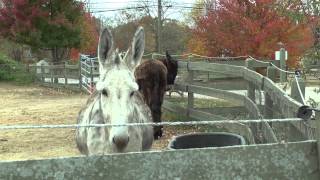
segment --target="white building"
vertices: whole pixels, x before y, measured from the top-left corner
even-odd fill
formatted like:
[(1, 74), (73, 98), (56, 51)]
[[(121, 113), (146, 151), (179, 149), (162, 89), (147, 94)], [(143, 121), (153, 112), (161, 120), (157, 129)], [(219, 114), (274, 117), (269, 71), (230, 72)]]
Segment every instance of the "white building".
[(37, 67), (37, 71), (36, 69), (37, 74), (40, 74), (41, 72), (41, 67), (38, 66), (45, 66), (44, 69), (44, 73), (49, 73), (49, 66), (48, 68), (49, 63), (45, 60), (40, 60), (40, 61), (36, 63)]

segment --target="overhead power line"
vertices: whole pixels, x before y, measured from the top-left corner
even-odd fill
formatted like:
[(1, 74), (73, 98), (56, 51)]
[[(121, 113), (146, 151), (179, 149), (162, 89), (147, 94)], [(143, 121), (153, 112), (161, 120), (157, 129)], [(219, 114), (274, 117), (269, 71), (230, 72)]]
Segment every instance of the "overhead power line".
[(91, 2), (88, 4), (122, 4), (137, 3), (143, 3), (141, 2), (146, 3), (152, 2), (150, 1), (142, 1), (136, 0), (138, 1), (131, 1), (121, 2), (117, 1), (109, 2), (111, 1), (105, 2)]
[[(150, 6), (139, 6), (135, 7), (119, 8), (115, 9), (99, 8), (91, 8), (91, 13), (100, 13), (105, 12), (118, 11), (127, 10), (140, 9), (152, 7), (157, 7), (157, 5), (150, 5), (152, 6), (148, 5)], [(194, 7), (182, 6), (166, 5), (168, 6), (161, 6), (164, 7), (169, 8), (173, 8), (190, 9), (196, 9), (203, 10), (207, 8)]]
[(90, 11), (93, 13), (105, 12), (114, 11), (130, 10), (133, 9), (141, 9), (150, 7), (154, 7), (152, 6), (137, 6), (135, 7), (131, 7), (121, 8), (111, 9), (107, 9), (101, 8), (101, 9), (100, 11), (98, 7), (97, 9), (95, 8), (91, 8), (95, 11)]
[[(147, 3), (156, 4), (156, 2), (150, 1), (128, 1), (126, 2), (87, 2), (86, 4), (96, 5), (105, 4), (125, 4), (140, 3)], [(178, 5), (201, 5), (203, 4), (195, 3), (185, 3), (173, 2), (173, 4)]]

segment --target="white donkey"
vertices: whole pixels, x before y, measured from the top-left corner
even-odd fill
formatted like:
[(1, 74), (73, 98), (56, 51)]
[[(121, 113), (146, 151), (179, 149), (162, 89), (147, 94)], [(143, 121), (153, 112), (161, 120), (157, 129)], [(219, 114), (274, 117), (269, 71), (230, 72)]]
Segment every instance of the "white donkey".
[[(142, 27), (139, 27), (134, 35), (132, 44), (123, 58), (119, 54), (117, 48), (114, 52), (112, 35), (106, 27), (103, 31), (100, 36), (98, 48), (98, 53), (100, 76), (99, 82), (97, 82), (96, 91), (89, 99), (85, 107), (79, 113), (78, 120), (78, 124), (123, 124), (152, 122), (152, 119), (150, 110), (143, 100), (143, 96), (139, 93), (137, 84), (134, 77), (134, 71), (136, 67), (140, 63), (144, 50), (145, 43), (144, 40), (144, 31)], [(76, 141), (79, 151), (83, 154), (87, 155), (139, 151), (150, 149), (153, 142), (153, 130), (152, 126), (113, 126), (111, 127), (104, 127), (98, 128), (94, 127), (78, 128), (76, 131)]]

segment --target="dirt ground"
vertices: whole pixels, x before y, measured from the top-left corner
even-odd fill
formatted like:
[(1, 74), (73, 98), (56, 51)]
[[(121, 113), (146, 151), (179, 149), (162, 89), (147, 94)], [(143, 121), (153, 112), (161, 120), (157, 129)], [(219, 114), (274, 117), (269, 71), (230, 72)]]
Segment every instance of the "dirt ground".
[[(6, 83), (0, 83), (0, 125), (7, 125), (30, 124), (34, 125), (39, 124), (74, 124), (78, 113), (80, 109), (85, 103), (88, 95), (64, 90), (56, 90), (35, 85), (29, 86), (18, 86)], [(48, 158), (57, 157), (76, 156), (80, 155), (76, 148), (74, 139), (75, 129), (38, 129), (34, 130), (0, 130), (0, 160), (11, 160), (34, 159)], [(185, 133), (191, 131), (191, 129), (177, 128), (167, 127), (169, 128), (165, 128), (165, 135), (159, 140), (155, 141), (153, 148), (158, 150), (166, 148), (169, 140), (173, 135)]]

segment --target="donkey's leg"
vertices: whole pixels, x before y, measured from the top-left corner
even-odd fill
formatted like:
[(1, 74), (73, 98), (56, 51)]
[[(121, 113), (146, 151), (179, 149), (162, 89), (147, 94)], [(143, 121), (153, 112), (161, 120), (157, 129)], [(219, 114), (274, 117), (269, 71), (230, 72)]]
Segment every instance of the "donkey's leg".
[[(157, 122), (161, 122), (161, 105), (156, 102), (152, 102), (151, 105), (151, 110), (153, 121), (157, 123)], [(154, 139), (159, 139), (157, 138), (162, 137), (163, 132), (162, 131), (163, 126), (154, 126)]]
[(143, 131), (142, 138), (142, 150), (145, 151), (150, 150), (152, 146), (152, 144), (154, 139), (152, 135), (153, 135), (153, 127), (151, 126), (146, 126), (148, 127), (143, 127), (142, 130)]
[(105, 133), (104, 128), (98, 127), (96, 128), (88, 128), (87, 144), (88, 148), (88, 155), (102, 155), (108, 153), (110, 153), (105, 151), (109, 149), (107, 147), (109, 143)]
[(76, 141), (76, 145), (78, 149), (80, 152), (81, 153), (85, 155), (88, 155), (87, 138), (87, 133), (86, 128), (80, 128), (76, 129), (76, 135), (75, 139)]
[[(161, 96), (160, 91), (161, 86), (160, 81), (161, 80), (159, 76), (157, 77), (158, 76), (154, 77), (151, 99), (150, 107), (152, 115), (153, 121), (156, 122), (161, 122), (161, 99), (163, 99), (159, 96)], [(161, 138), (163, 133), (162, 130), (163, 126), (154, 126), (154, 139), (159, 139), (160, 136)]]
[[(87, 155), (88, 154), (87, 139), (87, 129), (85, 128), (76, 128), (76, 132), (75, 137), (76, 145), (80, 153)], [(81, 110), (79, 113), (77, 120), (77, 123), (80, 124), (84, 121), (84, 110)]]
[[(155, 82), (152, 95), (153, 98), (151, 106), (152, 115), (154, 120), (154, 122), (161, 122), (162, 111), (161, 109), (166, 88), (167, 83), (166, 78), (166, 73), (162, 72), (164, 73), (160, 73), (158, 79), (155, 79), (154, 83)], [(154, 129), (154, 138), (157, 139), (163, 135), (163, 126), (155, 126)]]
[[(152, 108), (152, 116), (154, 120), (154, 122), (161, 122), (161, 107), (157, 108), (159, 107), (155, 108)], [(162, 137), (163, 132), (162, 128), (163, 130), (163, 126), (161, 125), (159, 126), (154, 126), (154, 139), (160, 139), (158, 138)]]

